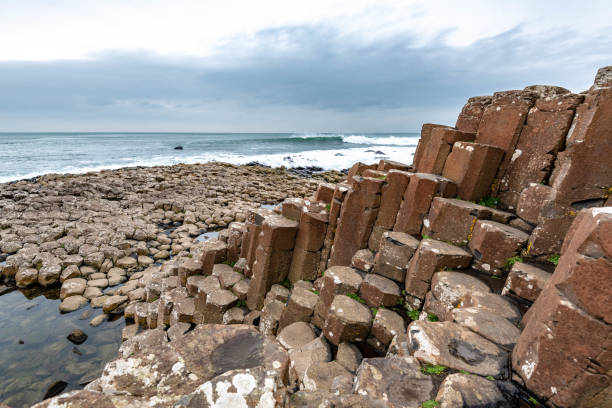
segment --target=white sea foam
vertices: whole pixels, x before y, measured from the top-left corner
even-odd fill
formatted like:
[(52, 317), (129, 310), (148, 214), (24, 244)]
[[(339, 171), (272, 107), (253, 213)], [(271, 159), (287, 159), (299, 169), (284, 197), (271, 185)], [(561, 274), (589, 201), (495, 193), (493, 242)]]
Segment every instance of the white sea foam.
[(374, 137), (366, 136), (353, 135), (349, 136), (343, 136), (342, 139), (345, 143), (358, 144), (372, 145), (391, 146), (414, 146), (418, 143), (419, 137), (398, 137), (394, 136), (382, 137)]
[(0, 183), (4, 183), (17, 180), (31, 178), (50, 173), (66, 173), (79, 174), (107, 169), (114, 169), (139, 166), (148, 167), (164, 165), (172, 165), (182, 163), (191, 164), (215, 161), (224, 162), (240, 165), (255, 162), (274, 167), (284, 166), (289, 167), (301, 167), (316, 166), (328, 170), (332, 169), (339, 170), (348, 168), (357, 161), (368, 163), (374, 163), (382, 158), (411, 164), (415, 150), (415, 146), (389, 146), (380, 145), (367, 147), (352, 148), (337, 150), (313, 150), (296, 153), (263, 154), (255, 155), (245, 155), (229, 153), (202, 153), (189, 156), (171, 155), (158, 156), (148, 159), (120, 158), (111, 163), (94, 166), (72, 166), (59, 168), (53, 167), (42, 168), (38, 171), (25, 174), (0, 175)]

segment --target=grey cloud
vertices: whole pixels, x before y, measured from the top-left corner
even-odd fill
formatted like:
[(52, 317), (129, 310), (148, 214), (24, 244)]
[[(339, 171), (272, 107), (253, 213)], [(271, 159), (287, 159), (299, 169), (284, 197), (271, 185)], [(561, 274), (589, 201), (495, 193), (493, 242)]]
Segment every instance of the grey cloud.
[[(47, 122), (89, 124), (88, 129), (96, 130), (96, 124), (115, 123), (121, 130), (121, 124), (142, 125), (144, 130), (148, 123), (167, 123), (167, 131), (179, 124), (189, 123), (196, 130), (218, 130), (209, 128), (216, 120), (232, 120), (230, 129), (248, 131), (261, 126), (256, 117), (273, 117), (275, 110), (287, 115), (280, 123), (291, 128), (269, 130), (309, 130), (313, 122), (323, 129), (335, 129), (352, 121), (363, 123), (363, 114), (371, 114), (374, 122), (368, 130), (414, 130), (433, 113), (441, 113), (440, 122), (452, 123), (457, 111), (469, 96), (491, 93), (496, 90), (521, 88), (534, 83), (551, 83), (579, 91), (588, 87), (598, 66), (609, 65), (612, 54), (612, 28), (587, 38), (562, 30), (535, 37), (528, 37), (520, 27), (465, 47), (455, 48), (444, 45), (444, 34), (426, 46), (416, 46), (415, 38), (405, 34), (367, 44), (324, 25), (272, 28), (258, 33), (254, 38), (236, 38), (226, 44), (219, 54), (210, 58), (165, 58), (139, 53), (125, 54), (107, 53), (86, 61), (22, 62), (0, 62), (0, 129), (11, 130), (11, 126), (40, 130), (37, 125)], [(255, 49), (241, 46), (246, 41), (257, 44)]]

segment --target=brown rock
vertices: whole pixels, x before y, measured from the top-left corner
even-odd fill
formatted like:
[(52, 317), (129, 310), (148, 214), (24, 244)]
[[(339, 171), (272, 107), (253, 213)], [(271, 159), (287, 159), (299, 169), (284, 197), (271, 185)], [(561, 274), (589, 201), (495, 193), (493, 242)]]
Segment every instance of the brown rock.
[(457, 308), (451, 311), (451, 315), (452, 321), (467, 328), (498, 345), (508, 350), (512, 350), (520, 334), (520, 330), (506, 319), (499, 315), (484, 309), (479, 309), (478, 308)]
[(296, 322), (302, 321), (303, 322), (309, 322), (320, 297), (311, 291), (298, 287), (293, 289), (290, 296), (286, 307), (283, 311), (279, 323), (279, 330), (280, 330)]
[(422, 234), (434, 239), (447, 242), (458, 245), (466, 245), (470, 239), (473, 229), (477, 220), (482, 219), (491, 219), (493, 212), (490, 208), (466, 201), (436, 197), (433, 201), (431, 207), (428, 217), (424, 222), (424, 226)]
[(482, 271), (495, 275), (501, 275), (508, 259), (518, 254), (520, 250), (527, 241), (529, 237), (527, 234), (519, 230), (500, 223), (488, 220), (478, 220), (475, 225), (468, 245), (474, 256), (474, 267)]
[(351, 263), (351, 267), (355, 268), (367, 273), (371, 272), (374, 266), (374, 254), (368, 249), (363, 249), (356, 252), (352, 259)]
[(304, 390), (311, 392), (324, 391), (342, 394), (351, 392), (353, 383), (353, 375), (342, 366), (336, 362), (317, 362), (310, 365), (306, 371), (303, 380)]
[(423, 173), (415, 173), (410, 176), (410, 181), (403, 196), (403, 200), (396, 219), (393, 229), (398, 232), (404, 232), (411, 235), (418, 235), (421, 231), (423, 225), (423, 221), (426, 217), (429, 211), (432, 199), (437, 196), (446, 197), (455, 197), (457, 193), (457, 187), (454, 182), (444, 177)]
[(295, 248), (293, 252), (288, 278), (292, 282), (296, 282), (302, 280), (313, 280), (317, 278), (319, 265), (321, 258), (321, 251), (309, 251), (298, 248)]
[(500, 165), (499, 180), (505, 173), (507, 166), (513, 153), (522, 129), (527, 117), (527, 113), (535, 101), (537, 93), (530, 90), (520, 91), (515, 91), (496, 92), (493, 96), (491, 104), (486, 107), (479, 125), (477, 135), (475, 141), (480, 144), (484, 144), (496, 147), (500, 149), (505, 153)]
[(396, 306), (400, 296), (400, 288), (396, 283), (389, 279), (379, 275), (373, 274), (367, 274), (364, 279), (360, 287), (359, 292), (360, 295), (370, 307), (377, 307), (381, 306), (388, 307)]
[(334, 297), (338, 294), (358, 293), (363, 280), (360, 274), (350, 267), (336, 266), (326, 269), (323, 279), (320, 295), (320, 302), (322, 305), (322, 316), (324, 321), (327, 315), (327, 311), (331, 305)]
[(552, 198), (553, 191), (551, 187), (546, 185), (531, 183), (521, 191), (517, 204), (517, 215), (524, 220), (532, 224), (537, 224), (544, 205)]
[(358, 348), (354, 344), (348, 343), (339, 343), (336, 357), (336, 361), (344, 367), (349, 371), (353, 373), (357, 370), (362, 360), (362, 354)]
[(360, 342), (366, 339), (372, 324), (372, 316), (369, 309), (355, 300), (345, 295), (336, 295), (329, 309), (323, 332), (326, 338), (332, 343), (337, 345), (343, 342)]
[(469, 307), (488, 311), (504, 318), (515, 324), (518, 324), (522, 317), (518, 309), (506, 298), (495, 293), (477, 292), (472, 292), (465, 295), (459, 302), (458, 307), (469, 308)]
[(456, 127), (459, 131), (473, 133), (477, 132), (481, 119), (487, 106), (490, 105), (492, 97), (490, 96), (478, 96), (469, 98), (459, 115), (456, 123)]
[(366, 395), (373, 399), (389, 401), (395, 407), (417, 407), (425, 401), (434, 398), (434, 385), (431, 377), (421, 373), (419, 364), (414, 358), (410, 357), (403, 358), (395, 356), (364, 359), (358, 370), (354, 388), (357, 394)]
[(433, 124), (426, 123), (422, 125), (421, 136), (417, 145), (414, 156), (412, 166), (413, 164), (413, 168), (418, 168), (423, 157), (425, 148), (430, 143), (431, 135), (432, 130), (436, 128), (450, 128), (449, 126)]
[(512, 154), (507, 170), (500, 183), (499, 196), (501, 204), (507, 208), (516, 208), (522, 190), (532, 183), (539, 184), (546, 181), (552, 169), (556, 154), (563, 148), (566, 136), (572, 122), (576, 106), (582, 102), (584, 95), (568, 94), (551, 96), (536, 100), (535, 107), (531, 108), (527, 117), (527, 121), (520, 134), (516, 148)]
[(373, 251), (377, 251), (379, 247), (379, 243), (382, 236), (383, 232), (391, 230), (395, 224), (396, 218), (402, 202), (402, 198), (405, 192), (412, 174), (406, 171), (392, 170), (386, 176), (384, 185), (381, 190), (381, 201), (376, 221), (374, 225), (373, 230), (368, 242), (368, 247)]
[(465, 268), (469, 265), (472, 259), (472, 255), (460, 248), (443, 242), (430, 239), (423, 239), (409, 265), (405, 282), (405, 288), (406, 292), (410, 297), (412, 307), (420, 308), (426, 294), (429, 290), (432, 278), (435, 273), (447, 269)]
[(507, 378), (508, 372), (507, 362), (508, 354), (496, 345), (466, 328), (451, 322), (432, 322), (419, 320), (411, 323), (408, 328), (408, 333), (413, 356), (420, 361), (425, 363), (442, 365), (457, 370), (463, 370), (484, 376), (492, 376), (499, 379)]
[(319, 183), (314, 197), (316, 201), (319, 201), (327, 203), (331, 203), (335, 189), (335, 185), (328, 183)]
[(331, 251), (328, 266), (334, 266), (338, 265), (343, 266), (349, 265), (355, 252), (366, 247), (375, 221), (377, 217), (381, 190), (384, 181), (379, 179), (361, 177), (354, 180), (351, 191), (349, 190), (343, 203)]
[(559, 292), (554, 285), (548, 285), (525, 317), (525, 327), (513, 352), (512, 359), (513, 369), (517, 371), (529, 389), (541, 397), (560, 407), (589, 406), (604, 406), (602, 405), (589, 405), (589, 401), (596, 401), (600, 393), (606, 394), (605, 388), (610, 386), (610, 378), (606, 375), (611, 366), (610, 351), (612, 331), (609, 325), (590, 316)]
[(179, 281), (181, 286), (186, 286), (188, 278), (194, 275), (203, 274), (203, 266), (201, 262), (191, 258), (189, 258), (181, 263), (178, 270), (178, 275)]
[(375, 264), (373, 270), (374, 273), (381, 275), (399, 282), (404, 282), (406, 273), (410, 260), (419, 244), (418, 240), (403, 232), (385, 232), (380, 243), (380, 249), (375, 258)]
[(396, 335), (405, 333), (406, 327), (403, 318), (398, 314), (388, 309), (379, 308), (377, 312), (372, 325), (371, 334), (382, 343), (386, 346), (388, 346)]
[(431, 291), (427, 295), (423, 310), (430, 313), (434, 313), (441, 320), (447, 320), (451, 319), (450, 313), (461, 301), (467, 295), (473, 293), (489, 293), (490, 289), (485, 283), (474, 277), (463, 273), (450, 272), (439, 272), (434, 274), (431, 283)]
[(316, 338), (314, 331), (308, 323), (303, 322), (296, 322), (289, 325), (284, 328), (278, 333), (277, 340), (282, 346), (288, 350), (301, 348)]
[(457, 193), (463, 200), (479, 200), (492, 192), (491, 187), (499, 166), (504, 155), (504, 150), (495, 146), (478, 143), (460, 142), (456, 142), (445, 164), (442, 174), (445, 177), (453, 181), (457, 184)]
[(441, 175), (447, 158), (455, 142), (473, 142), (475, 137), (475, 132), (466, 133), (455, 129), (449, 128), (439, 127), (432, 129), (429, 142), (424, 147), (422, 156), (418, 166), (414, 169), (420, 173), (429, 173)]
[(436, 398), (441, 407), (447, 408), (462, 407), (469, 408), (488, 407), (511, 408), (517, 406), (515, 401), (508, 401), (494, 382), (478, 376), (460, 373), (456, 373), (447, 376), (440, 386)]
[(501, 295), (515, 295), (527, 301), (534, 302), (540, 294), (543, 289), (550, 278), (551, 273), (547, 272), (528, 264), (517, 262), (513, 266), (507, 277), (505, 285)]
[(216, 289), (207, 295), (205, 304), (203, 308), (197, 310), (202, 313), (202, 323), (213, 323), (220, 324), (223, 320), (223, 314), (229, 309), (234, 306), (238, 299), (231, 291), (220, 289)]

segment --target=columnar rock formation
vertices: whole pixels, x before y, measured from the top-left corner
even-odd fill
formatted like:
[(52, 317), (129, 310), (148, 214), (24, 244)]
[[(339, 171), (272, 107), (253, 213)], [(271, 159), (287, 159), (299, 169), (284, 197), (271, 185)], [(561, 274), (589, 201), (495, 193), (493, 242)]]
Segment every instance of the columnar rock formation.
[(393, 407), (513, 407), (546, 404), (552, 407), (610, 406), (612, 265), (612, 210), (609, 198), (612, 181), (612, 84), (610, 67), (601, 70), (592, 89), (578, 96), (558, 87), (538, 86), (469, 99), (454, 127), (425, 124), (412, 167), (382, 160), (376, 166), (357, 163), (349, 170), (348, 181), (334, 185), (321, 184), (311, 198), (288, 199), (272, 210), (250, 210), (244, 222), (234, 222), (217, 239), (193, 245), (188, 253), (132, 276), (124, 299), (113, 296), (104, 305), (110, 314), (123, 311), (128, 322), (120, 355), (83, 391), (61, 396), (40, 406), (87, 400), (91, 406), (121, 406), (148, 403), (170, 407), (216, 406), (231, 400), (243, 406), (370, 406)]

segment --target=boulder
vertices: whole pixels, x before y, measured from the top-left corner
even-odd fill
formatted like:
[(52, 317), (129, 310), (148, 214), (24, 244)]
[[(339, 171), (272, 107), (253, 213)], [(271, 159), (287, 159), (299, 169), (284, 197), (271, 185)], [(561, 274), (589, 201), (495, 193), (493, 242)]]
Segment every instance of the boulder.
[(344, 342), (346, 343), (339, 343), (336, 356), (336, 361), (349, 371), (355, 373), (361, 363), (362, 359), (362, 354), (359, 349), (353, 344)]
[(419, 244), (418, 240), (406, 233), (393, 231), (384, 233), (380, 242), (379, 252), (375, 256), (373, 272), (398, 282), (404, 282), (407, 268), (412, 257)]
[(393, 281), (380, 275), (372, 274), (367, 274), (364, 279), (359, 290), (359, 294), (366, 302), (371, 307), (380, 307), (378, 306), (391, 307), (397, 305), (400, 298), (400, 287)]
[(312, 316), (316, 305), (319, 299), (319, 296), (313, 292), (296, 286), (292, 291), (286, 306), (281, 315), (279, 322), (279, 331), (295, 322), (310, 322)]
[(405, 282), (405, 289), (412, 307), (420, 308), (425, 297), (430, 287), (432, 278), (435, 273), (447, 269), (453, 269), (464, 268), (470, 265), (472, 258), (470, 253), (456, 246), (448, 244), (444, 242), (430, 239), (423, 239), (420, 243), (408, 267)]
[(354, 388), (355, 393), (369, 396), (370, 398), (387, 401), (395, 407), (419, 407), (425, 401), (433, 399), (434, 395), (434, 384), (431, 377), (421, 373), (419, 363), (413, 357), (406, 357), (388, 356), (390, 357), (364, 359), (357, 372)]
[(461, 301), (466, 295), (479, 292), (484, 293), (489, 293), (490, 289), (486, 284), (477, 278), (463, 273), (448, 271), (434, 273), (431, 285), (431, 291), (427, 295), (423, 310), (430, 313), (437, 315), (440, 320), (448, 320), (451, 318), (450, 313)]
[(333, 344), (338, 345), (343, 342), (360, 342), (366, 340), (372, 324), (372, 315), (368, 308), (357, 301), (345, 295), (336, 295), (329, 309), (323, 332), (326, 338)]
[(509, 273), (501, 295), (514, 295), (533, 303), (537, 298), (551, 277), (551, 273), (547, 272), (532, 265), (520, 262), (515, 262)]
[(384, 346), (388, 346), (396, 335), (404, 333), (406, 328), (403, 318), (395, 312), (388, 309), (380, 308), (376, 313), (372, 326), (371, 331), (372, 336), (379, 340)]
[(353, 375), (341, 365), (335, 362), (317, 362), (310, 365), (306, 371), (303, 380), (303, 389), (310, 392), (323, 391), (339, 394), (351, 393), (353, 384)]
[(308, 323), (302, 322), (295, 322), (282, 329), (278, 334), (277, 341), (288, 350), (301, 348), (316, 338), (314, 331)]
[(466, 308), (461, 307), (451, 311), (451, 321), (467, 328), (498, 345), (508, 350), (512, 350), (520, 334), (520, 331), (517, 327), (504, 317), (487, 310), (470, 307)]
[(421, 362), (448, 367), (457, 370), (464, 370), (471, 373), (503, 379), (508, 377), (508, 353), (495, 344), (464, 327), (452, 322), (433, 322), (420, 320), (411, 322), (408, 328), (409, 343), (413, 356)]
[(478, 220), (474, 226), (468, 246), (474, 255), (474, 267), (484, 272), (499, 276), (503, 274), (502, 269), (506, 266), (509, 259), (517, 255), (529, 238), (529, 235), (515, 228), (494, 221), (486, 220)]
[(436, 401), (439, 402), (441, 408), (475, 408), (486, 407), (509, 408), (516, 407), (518, 401), (506, 399), (505, 395), (498, 387), (495, 382), (478, 376), (461, 373), (455, 373), (447, 376), (441, 384), (436, 397)]

